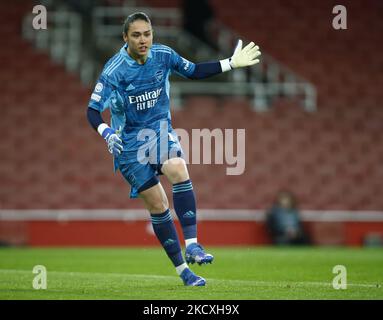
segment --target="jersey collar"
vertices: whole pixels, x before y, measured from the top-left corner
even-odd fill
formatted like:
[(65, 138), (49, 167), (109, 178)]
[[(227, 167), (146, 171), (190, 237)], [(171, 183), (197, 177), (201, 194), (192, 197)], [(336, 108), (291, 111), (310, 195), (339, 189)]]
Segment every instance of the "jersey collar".
[[(127, 51), (128, 46), (129, 45), (125, 44), (124, 45), (120, 50), (120, 52), (125, 59), (126, 59), (130, 66), (131, 65), (135, 63), (138, 64), (132, 57), (131, 58)], [(148, 59), (151, 58), (152, 58), (152, 53), (150, 48), (148, 54)]]

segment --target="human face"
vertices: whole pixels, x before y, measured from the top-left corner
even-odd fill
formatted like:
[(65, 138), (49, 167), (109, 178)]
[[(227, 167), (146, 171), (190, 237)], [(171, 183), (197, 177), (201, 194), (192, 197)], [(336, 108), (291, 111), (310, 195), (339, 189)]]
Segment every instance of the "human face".
[(290, 209), (292, 205), (291, 198), (287, 195), (285, 194), (280, 196), (279, 201), (280, 206), (286, 209)]
[(152, 29), (151, 24), (143, 20), (137, 20), (130, 24), (127, 34), (123, 33), (124, 40), (128, 45), (128, 51), (129, 55), (139, 63), (144, 63), (147, 58), (150, 47), (151, 48), (153, 41), (153, 33)]

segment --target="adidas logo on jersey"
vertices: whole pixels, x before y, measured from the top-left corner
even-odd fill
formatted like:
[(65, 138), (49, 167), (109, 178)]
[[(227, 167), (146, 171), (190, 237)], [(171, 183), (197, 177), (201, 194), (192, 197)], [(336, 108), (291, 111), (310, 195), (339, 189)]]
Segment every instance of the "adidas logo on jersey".
[(126, 91), (130, 91), (135, 89), (135, 88), (132, 84), (128, 84), (130, 85), (126, 88)]

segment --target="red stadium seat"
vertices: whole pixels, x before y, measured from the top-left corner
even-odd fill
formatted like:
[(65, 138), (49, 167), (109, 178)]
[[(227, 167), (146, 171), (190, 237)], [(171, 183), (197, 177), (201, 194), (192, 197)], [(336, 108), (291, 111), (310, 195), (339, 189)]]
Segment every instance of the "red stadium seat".
[[(355, 0), (350, 6), (360, 14), (353, 16), (353, 24), (347, 32), (334, 32), (329, 24), (330, 8), (333, 2), (326, 0), (310, 4), (297, 1), (275, 0), (257, 2), (244, 0), (233, 6), (231, 2), (213, 0), (212, 3), (219, 19), (248, 39), (255, 40), (267, 52), (315, 84), (318, 90), (318, 111), (309, 115), (294, 101), (284, 98), (276, 99), (269, 112), (262, 114), (253, 112), (249, 99), (229, 97), (220, 98), (196, 96), (183, 98), (183, 108), (173, 112), (173, 124), (175, 128), (194, 129), (246, 129), (246, 170), (242, 176), (226, 176), (226, 165), (190, 165), (189, 170), (196, 191), (199, 208), (224, 208), (263, 209), (269, 206), (280, 189), (289, 188), (296, 193), (303, 208), (313, 209), (377, 210), (383, 208), (383, 183), (381, 130), (383, 121), (381, 68), (382, 56), (370, 52), (381, 52), (382, 43), (379, 28), (368, 28), (368, 35), (363, 26), (370, 22), (369, 13), (378, 16), (377, 1), (365, 6), (362, 0)], [(91, 89), (83, 87), (78, 77), (67, 73), (64, 67), (51, 62), (48, 55), (37, 51), (20, 37), (20, 19), (26, 9), (7, 1), (10, 14), (5, 15), (0, 34), (10, 43), (0, 51), (0, 59), (4, 64), (0, 77), (3, 86), (1, 127), (2, 134), (0, 175), (3, 183), (9, 188), (0, 188), (0, 197), (3, 208), (142, 208), (141, 202), (128, 200), (129, 188), (119, 174), (113, 175), (111, 158), (105, 149), (104, 143), (87, 124), (85, 113)], [(147, 0), (148, 4), (156, 6), (180, 6), (180, 0), (167, 1)], [(363, 56), (363, 67), (357, 66)], [(318, 50), (318, 43), (327, 44)], [(359, 39), (357, 48), (353, 39)]]

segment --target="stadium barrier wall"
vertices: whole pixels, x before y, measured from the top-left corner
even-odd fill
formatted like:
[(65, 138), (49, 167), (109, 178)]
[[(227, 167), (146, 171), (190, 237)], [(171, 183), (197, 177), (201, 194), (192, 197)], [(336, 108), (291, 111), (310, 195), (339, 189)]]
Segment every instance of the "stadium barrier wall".
[[(36, 246), (157, 246), (158, 242), (152, 230), (151, 223), (145, 210), (131, 210), (0, 210), (0, 244)], [(305, 227), (315, 245), (336, 245), (359, 246), (363, 245), (367, 237), (374, 236), (383, 238), (383, 212), (375, 211), (356, 212), (344, 211), (302, 211), (302, 219)], [(264, 212), (257, 210), (199, 210), (198, 236), (200, 241), (206, 245), (234, 245), (267, 245), (271, 244), (264, 222)], [(175, 218), (177, 228), (181, 235), (181, 229), (178, 222)]]

